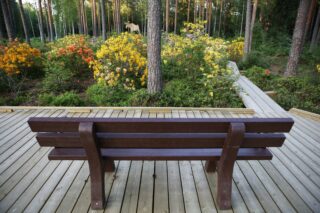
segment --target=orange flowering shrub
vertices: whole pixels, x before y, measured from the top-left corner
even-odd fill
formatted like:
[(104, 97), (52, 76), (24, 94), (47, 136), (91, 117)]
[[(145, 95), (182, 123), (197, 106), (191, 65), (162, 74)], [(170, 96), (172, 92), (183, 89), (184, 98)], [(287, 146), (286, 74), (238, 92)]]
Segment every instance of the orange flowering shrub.
[(89, 65), (94, 59), (94, 55), (93, 51), (90, 47), (85, 36), (81, 35), (73, 35), (71, 36), (67, 36), (63, 38), (59, 39), (55, 42), (50, 44), (51, 50), (47, 55), (48, 61), (59, 61), (61, 65), (74, 71), (74, 73), (81, 74), (84, 72), (90, 71)]
[(19, 75), (20, 74), (28, 69), (32, 68), (36, 63), (36, 60), (40, 58), (40, 52), (38, 49), (30, 47), (29, 44), (25, 43), (20, 43), (18, 40), (11, 42), (6, 46), (4, 46), (0, 45), (0, 70), (3, 70), (6, 75), (9, 76)]

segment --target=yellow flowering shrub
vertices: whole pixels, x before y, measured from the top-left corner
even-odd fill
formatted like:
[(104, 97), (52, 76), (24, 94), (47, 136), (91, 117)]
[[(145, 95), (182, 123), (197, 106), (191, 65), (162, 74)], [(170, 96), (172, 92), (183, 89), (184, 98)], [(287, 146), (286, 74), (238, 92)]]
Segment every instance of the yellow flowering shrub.
[(242, 37), (240, 37), (236, 39), (231, 41), (229, 44), (228, 42), (227, 51), (229, 55), (230, 60), (234, 61), (238, 61), (243, 57), (244, 41)]
[(146, 85), (147, 77), (148, 71), (147, 73), (146, 45), (143, 40), (142, 36), (138, 34), (123, 33), (119, 35), (111, 37), (103, 44), (96, 54), (97, 59), (90, 63), (94, 72), (94, 77), (98, 82), (111, 87), (120, 86), (128, 90), (134, 90), (138, 88), (142, 87)]
[(25, 43), (21, 43), (17, 41), (12, 41), (14, 42), (10, 42), (7, 46), (0, 46), (0, 70), (3, 70), (4, 72), (7, 76), (11, 76), (18, 75), (31, 68), (35, 65), (36, 61), (36, 60), (40, 58), (40, 52), (37, 48), (32, 48), (29, 44)]

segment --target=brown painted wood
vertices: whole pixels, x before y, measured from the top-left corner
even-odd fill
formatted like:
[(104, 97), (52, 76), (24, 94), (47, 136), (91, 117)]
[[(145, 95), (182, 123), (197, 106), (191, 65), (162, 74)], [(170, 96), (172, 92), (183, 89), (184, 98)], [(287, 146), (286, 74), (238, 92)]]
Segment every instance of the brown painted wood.
[(79, 127), (80, 139), (84, 148), (87, 158), (89, 165), (91, 185), (91, 205), (92, 209), (103, 209), (105, 204), (104, 179), (104, 172), (103, 161), (100, 153), (100, 149), (98, 145), (95, 140), (95, 136), (94, 125), (92, 122), (88, 122), (84, 123), (80, 123)]
[[(96, 139), (101, 148), (177, 148), (222, 148), (227, 134), (225, 133), (152, 133), (96, 133)], [(37, 133), (37, 140), (41, 146), (50, 146), (60, 147), (81, 148), (81, 143), (79, 143), (79, 133)], [(270, 133), (261, 134), (255, 133), (246, 133), (242, 147), (247, 148), (272, 147), (281, 147), (285, 139), (285, 135), (278, 133), (274, 134)]]
[(91, 122), (95, 123), (96, 132), (129, 133), (186, 133), (190, 132), (195, 133), (224, 133), (228, 131), (229, 125), (231, 123), (245, 123), (246, 132), (257, 132), (264, 133), (271, 132), (289, 132), (293, 124), (293, 120), (290, 118), (210, 118), (206, 119), (190, 118), (166, 118), (162, 119), (154, 118), (145, 118), (141, 119), (133, 118), (47, 118), (33, 117), (28, 120), (29, 125), (34, 132), (78, 132), (79, 123), (84, 122)]
[[(219, 160), (222, 153), (222, 149), (216, 148), (207, 148), (205, 149), (101, 149), (101, 156), (109, 159), (116, 160)], [(84, 149), (78, 148), (54, 148), (49, 155), (49, 160), (88, 160)], [(237, 160), (271, 160), (272, 156), (271, 152), (267, 149), (259, 148), (241, 148), (238, 153)]]
[(231, 123), (229, 128), (228, 137), (226, 138), (220, 160), (219, 159), (218, 168), (217, 201), (218, 205), (220, 209), (231, 209), (232, 180), (232, 176), (234, 164), (239, 154), (241, 145), (243, 141), (245, 130), (245, 125), (242, 123)]

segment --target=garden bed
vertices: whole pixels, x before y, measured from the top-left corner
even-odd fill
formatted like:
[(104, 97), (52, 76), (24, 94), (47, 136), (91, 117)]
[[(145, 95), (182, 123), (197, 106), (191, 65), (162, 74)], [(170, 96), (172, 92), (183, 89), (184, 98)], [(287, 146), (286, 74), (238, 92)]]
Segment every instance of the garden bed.
[(204, 32), (203, 25), (187, 23), (182, 31), (182, 35), (164, 34), (162, 38), (162, 59), (161, 64), (163, 76), (163, 89), (161, 93), (152, 95), (147, 92), (147, 66), (146, 41), (144, 37), (138, 34), (123, 33), (115, 36), (110, 36), (106, 42), (79, 35), (73, 36), (67, 36), (44, 46), (35, 41), (30, 45), (16, 41), (10, 44), (1, 46), (0, 59), (4, 64), (0, 69), (1, 77), (0, 90), (0, 105), (57, 106), (134, 106), (157, 107), (207, 107), (230, 108), (243, 107), (243, 103), (237, 94), (237, 88), (233, 86), (234, 81), (230, 70), (226, 68), (227, 61), (231, 59), (235, 60), (241, 58), (243, 45), (243, 40), (226, 41), (222, 39), (209, 37)]

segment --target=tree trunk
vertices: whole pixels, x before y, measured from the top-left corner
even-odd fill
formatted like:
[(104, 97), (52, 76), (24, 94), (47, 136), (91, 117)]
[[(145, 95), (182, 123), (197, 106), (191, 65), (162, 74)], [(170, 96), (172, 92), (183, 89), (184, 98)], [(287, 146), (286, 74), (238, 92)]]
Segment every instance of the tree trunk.
[(243, 26), (244, 14), (245, 2), (243, 2), (242, 12), (241, 16), (241, 20), (240, 33), (239, 35), (241, 38), (243, 30)]
[(25, 35), (25, 39), (27, 43), (30, 43), (30, 39), (27, 25), (25, 15), (23, 6), (22, 1), (23, 0), (19, 0), (19, 10), (21, 19), (24, 32)]
[(114, 10), (114, 16), (115, 30), (117, 34), (120, 34), (121, 32), (120, 14), (120, 0), (114, 0), (114, 4), (115, 8), (114, 6), (115, 10), (114, 8), (115, 12)]
[(194, 23), (198, 22), (197, 21), (197, 0), (194, 0)]
[(219, 21), (218, 32), (218, 36), (220, 36), (221, 30), (222, 15), (223, 7), (223, 0), (220, 0), (220, 6)]
[(54, 40), (54, 29), (53, 20), (52, 11), (51, 4), (51, 0), (47, 0), (48, 2), (47, 1), (48, 5), (47, 3), (48, 15), (49, 29), (49, 33), (50, 35), (49, 37), (51, 42), (52, 41)]
[(316, 40), (319, 29), (320, 21), (320, 6), (319, 6), (316, 19), (313, 30), (311, 41), (310, 47), (310, 51), (311, 51), (315, 48), (316, 44)]
[(169, 21), (170, 7), (170, 0), (166, 0), (166, 32), (169, 33)]
[(201, 20), (205, 20), (205, 16), (204, 18), (205, 14), (205, 9), (204, 4), (204, 0), (202, 0), (200, 1), (201, 7), (200, 5), (201, 9), (200, 12), (201, 10)]
[(187, 14), (187, 22), (190, 22), (190, 8), (191, 0), (186, 0), (188, 1)]
[(217, 6), (218, 4), (217, 0), (215, 2), (215, 7), (214, 11), (215, 13), (214, 18), (213, 33), (214, 35), (216, 33), (216, 29), (217, 17)]
[(1, 0), (0, 1), (1, 7), (4, 20), (5, 26), (7, 32), (7, 36), (9, 40), (9, 41), (13, 41), (14, 39), (14, 35), (11, 23), (10, 22), (8, 8), (5, 2)]
[(38, 0), (39, 14), (39, 27), (40, 37), (42, 42), (45, 42), (45, 37), (43, 25), (43, 14), (42, 9), (41, 0)]
[(317, 0), (311, 0), (310, 6), (309, 6), (307, 18), (305, 30), (304, 35), (304, 42), (310, 38), (309, 36), (309, 32), (311, 28), (312, 22), (313, 17), (315, 16), (315, 12), (317, 5)]
[(29, 10), (28, 12), (28, 16), (31, 28), (33, 35), (33, 37), (35, 37), (35, 33), (32, 20), (31, 17)]
[(84, 34), (88, 35), (88, 26), (87, 22), (86, 9), (84, 3), (84, 1), (82, 0), (80, 0), (81, 5), (82, 15), (83, 28)]
[(103, 40), (106, 40), (107, 36), (106, 38), (106, 23), (105, 8), (105, 0), (100, 0), (101, 15), (102, 31), (102, 36)]
[(251, 51), (252, 41), (253, 36), (253, 32), (256, 16), (257, 7), (258, 3), (258, 0), (254, 0), (253, 4), (253, 8), (251, 21), (250, 28), (250, 35), (249, 48), (249, 52)]
[(13, 37), (16, 38), (17, 36), (17, 32), (16, 27), (17, 29), (16, 25), (17, 25), (15, 20), (15, 16), (14, 15), (12, 6), (13, 6), (12, 4), (14, 4), (14, 6), (15, 8), (15, 1), (8, 0), (4, 0), (2, 1), (6, 1), (8, 14), (9, 19), (10, 23), (9, 21), (12, 31)]
[(250, 28), (251, 22), (251, 11), (252, 7), (251, 0), (247, 0), (247, 4), (246, 17), (245, 36), (244, 51), (244, 55), (243, 60), (246, 60), (248, 55), (250, 51), (250, 32), (251, 26)]
[(97, 18), (96, 13), (96, 0), (92, 0), (92, 6), (91, 4), (92, 14), (92, 24), (93, 36), (96, 37), (97, 37), (97, 23), (96, 16)]
[(207, 0), (207, 13), (206, 17), (207, 19), (206, 29), (209, 36), (210, 36), (211, 31), (211, 27), (212, 13), (212, 0)]
[(292, 43), (289, 57), (286, 69), (284, 75), (287, 77), (296, 75), (297, 68), (298, 66), (299, 58), (303, 45), (303, 41), (305, 30), (306, 25), (305, 24), (307, 20), (307, 16), (309, 7), (311, 2), (311, 0), (301, 0), (299, 6), (294, 30), (292, 39)]
[(175, 0), (175, 16), (174, 31), (175, 35), (177, 32), (177, 25), (178, 11), (178, 0)]
[(107, 3), (107, 10), (108, 24), (108, 28), (109, 30), (107, 31), (111, 32), (112, 28), (111, 30), (111, 23), (110, 10), (110, 6), (108, 0)]
[(148, 0), (148, 30), (147, 34), (148, 44), (147, 50), (148, 56), (148, 94), (154, 94), (162, 91), (162, 87), (161, 65), (161, 28), (160, 24), (161, 10), (161, 0)]

